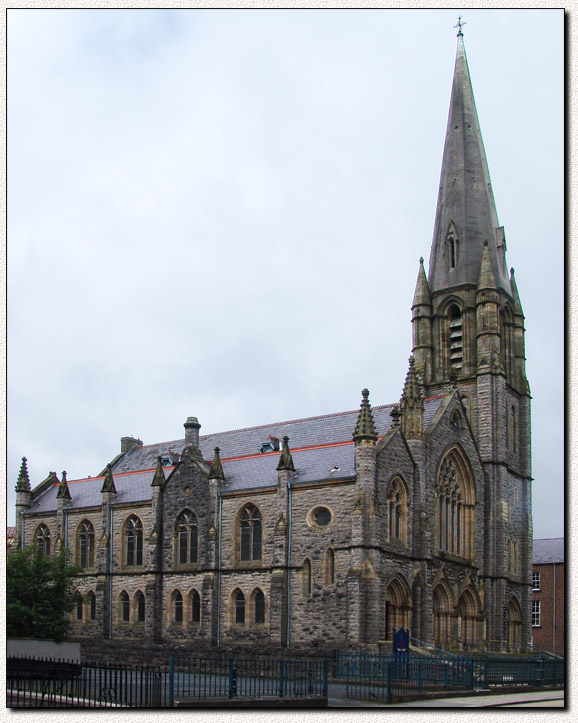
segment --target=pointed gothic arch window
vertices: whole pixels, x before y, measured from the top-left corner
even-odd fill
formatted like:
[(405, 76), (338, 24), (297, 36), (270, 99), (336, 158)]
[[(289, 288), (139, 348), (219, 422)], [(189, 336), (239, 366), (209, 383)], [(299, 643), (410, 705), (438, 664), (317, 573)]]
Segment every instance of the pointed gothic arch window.
[(516, 409), (515, 405), (511, 405), (508, 411), (507, 430), (508, 447), (512, 453), (517, 453), (517, 439), (518, 435), (517, 418)]
[(407, 530), (408, 498), (407, 491), (403, 480), (399, 477), (394, 477), (390, 482), (388, 486), (387, 494), (388, 516), (389, 520), (388, 531), (389, 540), (392, 540), (405, 543), (407, 540)]
[(96, 620), (96, 596), (93, 591), (89, 591), (87, 595), (88, 608), (89, 612), (89, 619), (93, 621)]
[(506, 640), (507, 652), (512, 653), (516, 653), (520, 651), (521, 635), (521, 609), (517, 600), (512, 597), (508, 603), (506, 613)]
[(176, 531), (175, 537), (176, 547), (176, 557), (179, 565), (188, 564), (195, 564), (198, 560), (198, 524), (196, 515), (188, 509), (181, 512), (178, 516), (175, 523)]
[(135, 593), (135, 601), (136, 620), (139, 622), (144, 622), (146, 609), (145, 604), (145, 596), (140, 590)]
[(120, 613), (120, 619), (124, 622), (130, 622), (130, 599), (128, 594), (126, 591), (122, 591), (119, 597)]
[(241, 562), (250, 561), (260, 561), (262, 558), (262, 518), (259, 510), (253, 503), (248, 503), (243, 508), (239, 516), (239, 549), (240, 553), (239, 558)]
[(178, 624), (182, 624), (183, 620), (183, 598), (181, 593), (179, 590), (175, 590), (172, 596), (173, 618), (174, 623)]
[(325, 585), (334, 585), (336, 580), (335, 555), (333, 548), (329, 548), (326, 552), (324, 564), (325, 580)]
[(84, 570), (94, 567), (94, 538), (95, 536), (93, 524), (88, 520), (83, 520), (79, 525), (77, 529), (77, 558), (79, 566)]
[(191, 615), (191, 622), (197, 624), (195, 623), (200, 623), (201, 617), (201, 603), (200, 596), (197, 590), (193, 590), (190, 595)]
[(245, 596), (240, 589), (236, 589), (233, 593), (232, 597), (233, 607), (233, 622), (236, 624), (245, 624)]
[(312, 567), (311, 563), (309, 559), (305, 559), (302, 569), (302, 592), (305, 597), (309, 597), (312, 595), (313, 587), (313, 580)]
[(258, 588), (252, 593), (253, 615), (253, 620), (255, 624), (265, 624), (265, 597), (263, 591)]
[(436, 494), (436, 526), (437, 534), (436, 541), (438, 550), (465, 558), (472, 559), (474, 552), (474, 534), (475, 490), (473, 480), (469, 466), (457, 447), (453, 449), (446, 454), (441, 463), (438, 471), (435, 490)]
[(35, 535), (35, 540), (37, 549), (40, 554), (46, 555), (50, 555), (50, 532), (48, 528), (45, 524), (42, 524), (37, 527)]
[(143, 563), (143, 526), (141, 521), (136, 515), (132, 515), (127, 518), (124, 527), (124, 533), (125, 543), (124, 547), (125, 553), (125, 564), (128, 566), (141, 566)]

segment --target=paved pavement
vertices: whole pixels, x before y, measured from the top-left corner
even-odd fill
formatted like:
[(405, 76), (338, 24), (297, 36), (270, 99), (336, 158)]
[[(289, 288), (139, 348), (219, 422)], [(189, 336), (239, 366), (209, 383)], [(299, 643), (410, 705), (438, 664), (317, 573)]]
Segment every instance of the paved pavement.
[(330, 684), (328, 694), (328, 706), (340, 708), (475, 708), (499, 707), (508, 709), (522, 707), (557, 708), (564, 708), (564, 689), (505, 693), (493, 693), (421, 700), (388, 704), (379, 702), (359, 701), (350, 700), (345, 697), (345, 686)]

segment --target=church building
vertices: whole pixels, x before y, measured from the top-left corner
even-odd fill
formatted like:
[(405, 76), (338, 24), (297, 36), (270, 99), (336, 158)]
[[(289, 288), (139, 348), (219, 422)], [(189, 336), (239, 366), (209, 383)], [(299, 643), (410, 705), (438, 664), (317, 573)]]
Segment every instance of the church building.
[(412, 303), (413, 346), (399, 402), (373, 405), (368, 390), (362, 390), (360, 409), (206, 435), (194, 415), (184, 421), (184, 437), (147, 445), (132, 437), (121, 438), (120, 452), (97, 477), (71, 481), (53, 472), (32, 490), (24, 457), (17, 483), (15, 548), (33, 544), (49, 555), (65, 546), (81, 569), (77, 586), (83, 597), (71, 615), (70, 633), (73, 638), (195, 645), (201, 648), (241, 645), (257, 648), (389, 650), (394, 629), (407, 628), (415, 643), (452, 651), (479, 648), (520, 653), (531, 649), (532, 518), (531, 513), (530, 393), (525, 371), (524, 318), (513, 270), (507, 272), (505, 230), (499, 225), (460, 27), (428, 274), (421, 258)]

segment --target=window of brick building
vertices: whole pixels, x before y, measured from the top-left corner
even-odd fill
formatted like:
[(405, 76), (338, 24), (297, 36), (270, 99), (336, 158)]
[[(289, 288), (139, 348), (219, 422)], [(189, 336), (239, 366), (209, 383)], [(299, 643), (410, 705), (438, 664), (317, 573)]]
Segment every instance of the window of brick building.
[(532, 587), (533, 591), (538, 591), (541, 589), (540, 586), (540, 572), (534, 571), (532, 575)]
[(532, 627), (540, 627), (541, 623), (540, 620), (541, 606), (541, 602), (534, 600), (532, 603), (531, 619)]

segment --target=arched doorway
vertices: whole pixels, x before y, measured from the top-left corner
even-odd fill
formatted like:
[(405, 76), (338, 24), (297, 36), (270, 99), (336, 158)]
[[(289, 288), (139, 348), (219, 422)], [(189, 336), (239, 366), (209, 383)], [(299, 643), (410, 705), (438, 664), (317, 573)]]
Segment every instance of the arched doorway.
[(458, 605), (457, 609), (458, 615), (458, 637), (464, 650), (470, 649), (472, 645), (477, 645), (477, 629), (478, 607), (477, 598), (471, 589), (467, 588), (462, 593), (458, 601)]
[(521, 609), (519, 603), (515, 598), (511, 598), (508, 603), (506, 614), (506, 640), (507, 652), (519, 652), (521, 645)]
[(443, 584), (438, 584), (433, 591), (434, 636), (434, 645), (439, 648), (446, 648), (450, 645), (451, 641), (449, 637), (450, 633), (451, 600), (449, 592)]
[(408, 629), (410, 626), (411, 594), (407, 584), (401, 577), (394, 577), (389, 583), (386, 588), (385, 613), (385, 640), (392, 640), (393, 630), (397, 631), (401, 627)]

